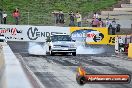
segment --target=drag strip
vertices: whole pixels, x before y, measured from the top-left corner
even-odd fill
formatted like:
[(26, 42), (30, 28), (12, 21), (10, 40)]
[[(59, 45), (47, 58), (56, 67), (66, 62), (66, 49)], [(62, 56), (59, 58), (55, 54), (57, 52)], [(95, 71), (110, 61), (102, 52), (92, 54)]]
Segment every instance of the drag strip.
[[(132, 75), (132, 69), (131, 71), (132, 65), (132, 61), (123, 58), (115, 57), (114, 54), (114, 48), (115, 47), (106, 45), (102, 46), (89, 46), (95, 48), (96, 48), (96, 51), (99, 47), (103, 47), (105, 51), (105, 52), (98, 54), (80, 54), (74, 57), (69, 55), (65, 56), (57, 55), (59, 56), (44, 56), (30, 55), (28, 54), (29, 44), (28, 42), (8, 42), (8, 43), (15, 54), (20, 61), (22, 57), (25, 63), (43, 84), (45, 88), (97, 88), (98, 85), (98, 88), (132, 88), (132, 82), (129, 84), (87, 84), (83, 86), (78, 85), (76, 81), (76, 71), (78, 66), (82, 65), (86, 70), (88, 74), (120, 74), (124, 73)], [(42, 46), (44, 44), (42, 43), (37, 43)]]

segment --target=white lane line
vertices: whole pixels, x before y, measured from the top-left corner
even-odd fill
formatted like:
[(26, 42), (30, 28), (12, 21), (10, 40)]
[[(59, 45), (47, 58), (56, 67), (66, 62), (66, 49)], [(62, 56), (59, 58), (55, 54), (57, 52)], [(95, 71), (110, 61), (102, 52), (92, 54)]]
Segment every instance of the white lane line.
[(23, 59), (23, 58), (19, 53), (19, 57), (26, 68), (32, 76), (36, 81), (37, 83), (40, 87), (41, 88), (45, 88), (43, 84), (42, 83), (31, 70), (26, 64), (26, 63)]

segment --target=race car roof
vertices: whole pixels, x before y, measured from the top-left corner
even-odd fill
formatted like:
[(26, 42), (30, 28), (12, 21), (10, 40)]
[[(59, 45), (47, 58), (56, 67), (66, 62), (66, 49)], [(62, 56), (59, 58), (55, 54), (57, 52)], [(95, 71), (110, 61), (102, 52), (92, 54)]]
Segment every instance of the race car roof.
[(54, 34), (50, 36), (59, 35), (69, 35), (67, 34)]

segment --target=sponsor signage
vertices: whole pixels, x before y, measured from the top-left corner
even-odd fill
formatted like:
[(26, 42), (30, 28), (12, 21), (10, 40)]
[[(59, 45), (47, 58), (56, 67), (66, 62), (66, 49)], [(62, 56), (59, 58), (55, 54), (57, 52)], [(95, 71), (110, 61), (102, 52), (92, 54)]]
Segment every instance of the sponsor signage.
[(27, 40), (32, 41), (34, 41), (45, 42), (47, 37), (55, 34), (70, 34), (69, 29), (68, 27), (59, 27), (45, 26), (32, 26), (28, 28), (27, 33), (26, 31)]
[(108, 29), (106, 28), (95, 28), (81, 27), (74, 27), (70, 28), (70, 30), (72, 38), (76, 40), (81, 42), (85, 42), (87, 44), (108, 44), (108, 37), (109, 39), (108, 34)]
[(70, 34), (69, 27), (64, 27), (48, 26), (34, 26), (18, 25), (1, 25), (0, 28), (0, 35), (4, 35), (8, 42), (9, 41), (30, 41), (41, 42), (45, 42), (48, 35), (49, 36), (50, 36), (54, 34)]
[(1, 25), (0, 28), (0, 35), (4, 35), (7, 41), (19, 41), (23, 40), (23, 34), (22, 36), (23, 32), (22, 28), (18, 26), (8, 25)]
[(5, 35), (3, 34), (10, 33), (12, 35), (16, 35), (18, 33), (22, 33), (22, 30), (18, 30), (17, 28), (0, 28), (0, 35)]
[(127, 84), (131, 82), (131, 76), (128, 74), (88, 74), (85, 70), (84, 68), (80, 67), (79, 66), (77, 72), (76, 76), (76, 80), (78, 84), (83, 85), (87, 83), (94, 83), (98, 84), (96, 83), (100, 84), (104, 83), (104, 84), (108, 83), (112, 84), (112, 83), (116, 84), (114, 83)]
[(0, 35), (4, 35), (8, 42), (9, 41), (30, 41), (41, 42), (45, 42), (48, 35), (49, 36), (56, 34), (68, 34), (70, 35), (71, 33), (71, 37), (74, 38), (72, 39), (80, 42), (84, 42), (86, 44), (109, 44), (114, 45), (115, 43), (115, 36), (118, 36), (116, 35), (108, 35), (108, 29), (106, 28), (100, 28), (84, 27), (65, 27), (49, 26), (34, 26), (28, 25), (30, 26), (24, 25), (1, 25), (0, 28)]
[[(30, 27), (27, 32), (27, 35), (30, 40), (37, 40), (39, 38), (47, 38), (49, 36), (56, 34), (67, 34), (67, 33), (62, 31), (61, 29), (59, 33), (58, 29), (59, 30), (58, 28), (57, 31), (51, 30), (50, 32), (50, 29), (48, 29), (44, 31), (37, 29), (40, 27), (36, 28), (38, 27)], [(67, 31), (68, 31), (68, 30), (67, 29)]]

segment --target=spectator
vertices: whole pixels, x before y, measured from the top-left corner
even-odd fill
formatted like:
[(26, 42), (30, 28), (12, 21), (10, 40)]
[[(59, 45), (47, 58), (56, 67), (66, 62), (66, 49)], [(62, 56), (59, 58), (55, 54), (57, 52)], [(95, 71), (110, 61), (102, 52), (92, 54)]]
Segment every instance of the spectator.
[(64, 14), (61, 10), (59, 13), (59, 22), (62, 24), (64, 24)]
[(6, 24), (6, 23), (7, 19), (6, 21), (7, 15), (5, 11), (3, 13), (3, 23)]
[(18, 8), (16, 8), (12, 15), (13, 15), (15, 22), (16, 26), (17, 24), (18, 26), (20, 17), (20, 13), (18, 9)]
[(116, 24), (115, 18), (113, 18), (112, 22)]
[(86, 19), (87, 26), (90, 27), (91, 26), (91, 22), (89, 22), (89, 19)]
[(2, 14), (2, 9), (0, 9), (0, 22), (2, 25), (2, 17), (3, 19)]
[(121, 39), (121, 35), (118, 40), (119, 46), (119, 51), (122, 52), (124, 51), (124, 42), (122, 38)]
[(55, 23), (58, 24), (59, 22), (59, 12), (57, 11), (55, 11), (51, 13), (55, 14), (54, 15), (55, 19)]
[(100, 17), (99, 19), (99, 26), (97, 27), (103, 27), (104, 24), (102, 20), (101, 19)]
[(81, 24), (82, 20), (82, 17), (80, 13), (78, 11), (76, 14), (77, 22), (77, 26), (80, 27), (82, 26), (82, 22)]
[(110, 26), (111, 26), (112, 31), (112, 35), (115, 35), (116, 29), (116, 25), (117, 27), (116, 22), (114, 18), (113, 20)]
[(92, 27), (98, 27), (99, 24), (99, 20), (97, 18), (93, 18), (92, 23)]
[(106, 18), (106, 23), (105, 23), (107, 28), (108, 26), (109, 28), (109, 26), (111, 23), (109, 19), (110, 18)]
[(118, 24), (117, 23), (117, 27), (116, 30), (117, 28), (116, 32), (120, 32), (120, 26), (122, 25)]
[(93, 16), (93, 18), (94, 18), (98, 19), (99, 17), (98, 13), (95, 12)]
[(75, 16), (73, 12), (72, 11), (69, 13), (70, 19), (69, 27), (70, 26), (75, 26), (74, 22), (74, 18)]
[[(116, 18), (113, 18), (112, 23), (112, 27), (115, 28), (115, 32), (120, 32), (120, 24), (117, 24), (116, 20), (114, 19)], [(114, 30), (114, 29), (113, 28), (113, 30)]]

